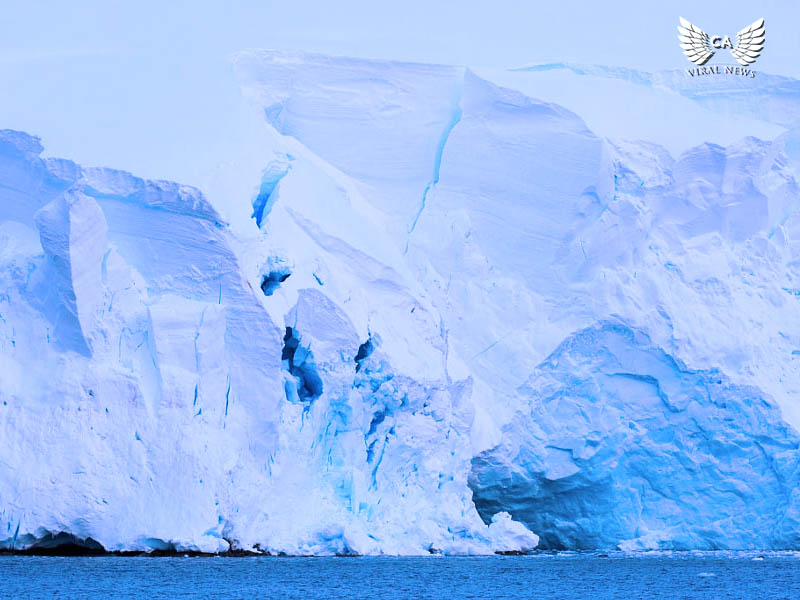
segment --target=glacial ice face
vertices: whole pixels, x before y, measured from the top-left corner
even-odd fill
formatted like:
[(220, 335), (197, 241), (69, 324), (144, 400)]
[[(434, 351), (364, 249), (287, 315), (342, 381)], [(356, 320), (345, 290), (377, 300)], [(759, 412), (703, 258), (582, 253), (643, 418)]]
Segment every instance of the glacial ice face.
[(502, 509), (541, 535), (541, 545), (552, 548), (699, 549), (796, 548), (800, 542), (800, 452), (800, 436), (783, 422), (775, 404), (756, 389), (732, 385), (720, 371), (692, 371), (654, 345), (646, 335), (619, 323), (606, 322), (571, 335), (535, 371), (519, 391), (528, 401), (504, 429), (501, 444), (474, 457), (471, 482), (477, 507), (487, 521)]
[[(41, 147), (34, 138), (15, 132), (2, 131), (2, 181), (0, 207), (0, 248), (2, 381), (3, 465), (0, 486), (4, 546), (26, 545), (49, 534), (67, 533), (81, 539), (90, 537), (109, 549), (148, 548), (171, 544), (215, 551), (228, 547), (219, 537), (204, 533), (220, 520), (218, 491), (208, 489), (222, 472), (236, 479), (236, 452), (219, 434), (248, 439), (252, 456), (263, 462), (275, 447), (276, 405), (280, 398), (279, 331), (256, 300), (238, 268), (223, 226), (199, 191), (166, 182), (146, 182), (119, 171), (81, 168), (67, 161), (40, 158)], [(260, 419), (245, 418), (244, 414), (262, 414)]]
[[(70, 162), (41, 158), (38, 140), (17, 132), (0, 131), (0, 347), (3, 359), (0, 381), (0, 430), (4, 433), (0, 479), (0, 548), (54, 545), (59, 540), (107, 550), (198, 550), (216, 553), (233, 547), (291, 554), (374, 553), (411, 554), (509, 551), (534, 548), (539, 538), (508, 517), (485, 526), (474, 507), (467, 483), (471, 454), (468, 431), (472, 416), (469, 379), (450, 380), (438, 319), (412, 280), (404, 274), (400, 255), (383, 248), (369, 209), (353, 210), (358, 194), (306, 163), (295, 167), (263, 210), (262, 230), (254, 223), (250, 239), (237, 239), (198, 190), (167, 182), (144, 181), (118, 170), (84, 169)], [(303, 193), (309, 184), (341, 194), (336, 210), (342, 230), (313, 204), (286, 201), (296, 182)], [(402, 343), (383, 346), (381, 335)]]
[[(772, 405), (766, 436), (777, 440), (770, 457), (793, 447), (793, 434), (780, 423), (800, 424), (795, 362), (800, 341), (800, 314), (797, 310), (797, 156), (793, 112), (780, 108), (792, 85), (780, 85), (780, 98), (771, 98), (768, 84), (751, 93), (741, 82), (700, 96), (674, 74), (621, 73), (613, 69), (573, 70), (574, 79), (591, 78), (590, 89), (601, 79), (604, 97), (618, 100), (636, 87), (638, 105), (603, 103), (606, 120), (620, 124), (630, 117), (653, 121), (652, 106), (680, 105), (674, 116), (647, 129), (653, 142), (597, 137), (576, 114), (546, 101), (563, 90), (535, 84), (540, 72), (531, 69), (502, 77), (496, 73), (444, 70), (438, 96), (418, 68), (381, 70), (380, 83), (428, 100), (423, 108), (409, 101), (393, 129), (367, 126), (391, 113), (391, 101), (378, 93), (367, 111), (347, 112), (364, 101), (359, 80), (351, 75), (361, 62), (297, 53), (265, 52), (239, 54), (235, 61), (247, 96), (284, 137), (280, 140), (294, 157), (312, 149), (314, 164), (328, 163), (357, 181), (362, 197), (387, 218), (390, 241), (441, 316), (450, 361), (457, 357), (472, 379), (475, 416), (469, 433), (474, 454), (492, 460), (473, 472), (473, 487), (486, 523), (494, 512), (507, 510), (545, 538), (545, 545), (577, 547), (777, 547), (797, 544), (785, 528), (775, 535), (767, 526), (786, 514), (788, 483), (774, 479), (754, 505), (770, 517), (741, 521), (743, 536), (721, 534), (709, 508), (675, 517), (684, 488), (653, 483), (670, 498), (661, 504), (643, 492), (646, 510), (633, 503), (602, 506), (612, 517), (581, 526), (581, 502), (568, 502), (540, 520), (513, 510), (522, 499), (499, 494), (507, 471), (519, 475), (514, 488), (521, 497), (537, 488), (541, 475), (528, 467), (533, 459), (508, 450), (509, 429), (532, 400), (524, 385), (562, 343), (605, 322), (620, 322), (688, 373), (719, 373), (729, 394), (745, 406), (752, 396)], [(762, 462), (739, 462), (720, 473), (709, 470), (708, 486), (720, 481), (762, 494), (752, 483), (770, 477)], [(736, 425), (716, 421), (703, 425), (728, 443), (763, 434), (744, 409), (728, 415)], [(652, 395), (647, 385), (630, 385), (605, 400), (612, 407), (642, 402), (644, 412)], [(421, 142), (445, 125), (429, 168), (411, 177), (406, 159), (432, 155)], [(631, 473), (601, 461), (592, 477), (624, 487)], [(674, 440), (697, 432), (691, 420), (672, 418), (662, 426), (674, 428)], [(662, 451), (690, 462), (694, 448), (675, 444)], [(341, 150), (339, 142), (357, 136), (360, 151), (355, 156)], [(596, 98), (582, 94), (568, 106), (581, 111)], [(526, 419), (541, 447), (552, 442)], [(539, 99), (494, 84), (495, 80), (522, 88)], [(338, 115), (323, 122), (324, 136), (315, 126), (321, 114)], [(673, 155), (676, 140), (696, 140)], [(639, 428), (660, 427), (657, 420), (642, 419)], [(398, 179), (414, 182), (414, 189), (390, 184)], [(706, 451), (697, 461), (714, 461), (714, 454)], [(284, 199), (303, 201), (287, 189)], [(414, 203), (418, 210), (404, 212), (407, 203)]]
[[(39, 141), (18, 131), (0, 133), (0, 424), (4, 446), (0, 480), (0, 545), (19, 548), (65, 536), (114, 549), (256, 549), (293, 554), (370, 553), (488, 553), (545, 547), (796, 547), (794, 485), (800, 401), (795, 362), (800, 354), (797, 141), (784, 100), (759, 113), (744, 89), (715, 91), (716, 105), (731, 108), (722, 140), (718, 120), (708, 141), (672, 155), (655, 127), (653, 141), (631, 142), (592, 130), (581, 117), (581, 102), (558, 106), (536, 71), (481, 75), (466, 68), (345, 59), (289, 52), (248, 52), (234, 58), (246, 97), (266, 119), (262, 171), (225, 175), (234, 188), (212, 186), (210, 195), (177, 183), (146, 181), (120, 171), (83, 168), (66, 160), (42, 159)], [(649, 103), (667, 105), (676, 93), (655, 80), (599, 69), (572, 75), (604, 80), (606, 95), (621, 97), (635, 84)], [(679, 99), (702, 117), (706, 100), (685, 92)], [(681, 139), (698, 121), (674, 121), (671, 133)], [(249, 178), (250, 195), (232, 194)]]
[[(331, 158), (339, 169), (358, 175), (370, 163), (383, 179), (407, 177), (406, 157), (424, 155), (421, 146), (407, 147), (430, 124), (430, 111), (458, 116), (428, 170), (439, 175), (431, 188), (422, 168), (410, 200), (418, 209), (406, 215), (405, 227), (388, 230), (410, 269), (443, 314), (450, 341), (473, 374), (501, 394), (511, 394), (566, 336), (611, 315), (622, 315), (694, 368), (718, 368), (773, 395), (791, 423), (800, 424), (796, 388), (780, 382), (792, 380), (800, 323), (790, 291), (796, 287), (794, 236), (797, 203), (795, 134), (783, 133), (770, 142), (746, 137), (753, 123), (731, 111), (725, 128), (744, 137), (728, 147), (706, 142), (676, 157), (656, 143), (598, 139), (574, 113), (493, 84), (462, 70), (457, 110), (453, 112), (449, 75), (440, 98), (429, 91), (430, 80), (411, 67), (398, 76), (399, 64), (383, 71), (383, 85), (399, 85), (429, 99), (423, 109), (410, 102), (395, 129), (370, 131), (371, 113), (348, 116), (347, 107), (365, 100), (351, 74), (362, 63), (303, 54), (262, 52), (242, 54), (235, 59), (247, 95), (258, 106), (285, 107), (293, 128), (284, 131), (312, 146), (318, 159)], [(370, 205), (406, 204), (406, 197), (373, 184), (358, 187)], [(326, 135), (305, 136), (320, 113), (319, 104), (341, 117), (325, 120)], [(339, 141), (357, 132), (363, 151), (355, 156), (341, 154)], [(379, 94), (371, 110), (382, 116), (393, 105)], [(692, 131), (694, 124), (676, 120), (667, 126), (677, 133)], [(652, 85), (647, 100), (664, 102), (664, 89)], [(325, 190), (308, 187), (306, 192), (321, 197)], [(542, 86), (535, 91), (546, 99), (550, 91)], [(281, 84), (292, 72), (291, 86)], [(295, 148), (292, 137), (281, 142)]]

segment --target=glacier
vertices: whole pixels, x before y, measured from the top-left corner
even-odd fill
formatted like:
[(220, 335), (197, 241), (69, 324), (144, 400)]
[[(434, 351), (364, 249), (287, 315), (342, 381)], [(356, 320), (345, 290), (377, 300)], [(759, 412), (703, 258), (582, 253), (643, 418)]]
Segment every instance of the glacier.
[(598, 66), (536, 65), (504, 71), (335, 57), (288, 51), (244, 51), (232, 58), (244, 99), (260, 122), (205, 190), (45, 156), (38, 137), (9, 129), (0, 132), (0, 546), (12, 550), (50, 546), (62, 539), (107, 551), (250, 551), (277, 554), (478, 554), (554, 549), (798, 549), (800, 298), (797, 81), (759, 73), (760, 80), (692, 81), (679, 72), (647, 73)]

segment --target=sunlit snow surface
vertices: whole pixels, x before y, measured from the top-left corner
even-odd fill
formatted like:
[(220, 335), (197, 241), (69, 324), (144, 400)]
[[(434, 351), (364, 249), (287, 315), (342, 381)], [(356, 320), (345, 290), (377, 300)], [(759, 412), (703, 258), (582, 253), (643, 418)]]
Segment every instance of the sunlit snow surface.
[[(543, 547), (646, 549), (798, 548), (800, 396), (800, 283), (796, 116), (797, 83), (784, 78), (687, 85), (682, 73), (651, 74), (556, 64), (492, 74), (456, 67), (368, 61), (283, 52), (246, 52), (233, 57), (245, 98), (262, 117), (263, 137), (248, 136), (248, 155), (232, 158), (205, 191), (42, 157), (40, 142), (22, 132), (0, 132), (0, 545), (23, 548), (61, 532), (114, 549), (258, 550), (290, 554), (369, 554), (486, 553)], [(640, 101), (614, 104), (634, 91)]]

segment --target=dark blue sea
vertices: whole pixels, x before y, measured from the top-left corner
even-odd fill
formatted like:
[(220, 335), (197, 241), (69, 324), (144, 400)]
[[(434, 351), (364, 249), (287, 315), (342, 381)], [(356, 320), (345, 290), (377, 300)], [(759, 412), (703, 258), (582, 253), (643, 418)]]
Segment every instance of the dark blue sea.
[(612, 555), (558, 553), (527, 556), (384, 558), (253, 558), (78, 557), (0, 556), (0, 597), (20, 599), (53, 598), (193, 598), (337, 599), (399, 598), (456, 600), (462, 598), (619, 599), (623, 598), (800, 599), (800, 553), (771, 554), (687, 553), (644, 555)]

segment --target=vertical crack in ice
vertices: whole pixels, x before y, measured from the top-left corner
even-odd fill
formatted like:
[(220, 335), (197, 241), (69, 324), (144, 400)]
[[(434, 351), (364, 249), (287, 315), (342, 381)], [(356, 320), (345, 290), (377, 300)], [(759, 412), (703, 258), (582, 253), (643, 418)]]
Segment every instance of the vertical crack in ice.
[(356, 374), (360, 371), (364, 362), (370, 357), (374, 350), (374, 346), (371, 335), (370, 335), (366, 341), (359, 346), (356, 356), (354, 357), (354, 361), (356, 364)]
[(258, 194), (252, 203), (253, 211), (251, 217), (255, 219), (258, 227), (261, 227), (264, 220), (269, 214), (276, 200), (275, 192), (281, 180), (288, 174), (290, 167), (290, 162), (294, 158), (289, 155), (285, 155), (282, 160), (274, 161), (263, 171), (262, 178)]
[(204, 307), (201, 313), (199, 322), (195, 332), (194, 341), (194, 345), (195, 363), (196, 371), (199, 376), (200, 370), (200, 365), (199, 352), (197, 343), (204, 323), (205, 313), (207, 307)]
[(370, 489), (374, 490), (377, 489), (377, 473), (380, 466), (384, 457), (385, 451), (389, 436), (387, 435), (384, 439), (380, 454), (371, 471), (371, 482)]
[(19, 519), (12, 539), (12, 551), (15, 549), (17, 540), (19, 533), (21, 521)]
[(227, 379), (226, 399), (225, 408), (225, 416), (227, 417), (228, 413), (229, 401), (230, 392), (231, 388), (231, 381), (230, 374), (228, 374)]
[[(461, 106), (461, 98), (463, 93), (464, 83), (462, 74), (462, 79), (456, 91), (453, 106), (451, 118), (447, 123), (442, 133), (435, 153), (432, 177), (423, 192), (421, 202), (418, 210), (408, 230), (409, 238), (414, 231), (420, 217), (426, 206), (427, 198), (430, 191), (439, 181), (441, 164), (444, 150), (451, 133), (455, 127), (461, 120), (463, 113)], [(404, 254), (408, 249), (408, 240), (407, 238)]]
[(301, 342), (299, 331), (291, 327), (286, 327), (284, 338), (284, 344), (281, 357), (284, 370), (288, 371), (294, 378), (294, 382), (286, 382), (285, 389), (287, 400), (291, 402), (297, 401), (312, 402), (322, 395), (323, 389), (323, 383), (317, 369), (313, 353), (310, 346), (304, 346)]

